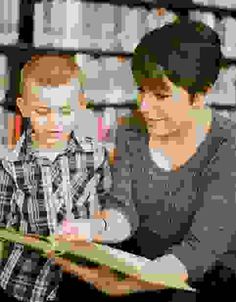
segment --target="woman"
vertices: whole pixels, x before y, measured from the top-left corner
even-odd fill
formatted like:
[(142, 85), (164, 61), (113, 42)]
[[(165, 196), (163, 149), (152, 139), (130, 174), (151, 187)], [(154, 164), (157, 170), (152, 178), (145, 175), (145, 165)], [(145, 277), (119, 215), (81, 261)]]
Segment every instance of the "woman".
[[(114, 274), (105, 268), (87, 269), (76, 267), (74, 272), (84, 279), (93, 283), (96, 288), (105, 290), (112, 295), (143, 291), (155, 292), (160, 301), (194, 301), (198, 298), (202, 300), (207, 292), (213, 297), (227, 294), (228, 302), (233, 296), (232, 285), (235, 281), (235, 264), (231, 260), (235, 258), (236, 246), (235, 236), (236, 232), (235, 215), (236, 211), (235, 194), (235, 178), (236, 174), (235, 155), (235, 124), (221, 117), (215, 112), (205, 107), (204, 99), (218, 77), (221, 55), (219, 38), (213, 30), (201, 23), (183, 19), (151, 32), (145, 36), (135, 50), (132, 65), (134, 78), (140, 88), (139, 103), (139, 111), (130, 119), (122, 122), (117, 133), (117, 156), (113, 171), (113, 183), (112, 198), (107, 198), (105, 207), (107, 211), (115, 209), (124, 215), (129, 222), (131, 233), (127, 227), (127, 239), (120, 247), (153, 260), (152, 264), (155, 272), (170, 273), (177, 273), (197, 290), (193, 294), (182, 291), (168, 290), (163, 291), (163, 286), (150, 284), (129, 278), (119, 282)], [(68, 262), (59, 262), (67, 271), (72, 269)], [(125, 298), (131, 300), (144, 294), (134, 294)], [(146, 267), (149, 273), (151, 268)]]

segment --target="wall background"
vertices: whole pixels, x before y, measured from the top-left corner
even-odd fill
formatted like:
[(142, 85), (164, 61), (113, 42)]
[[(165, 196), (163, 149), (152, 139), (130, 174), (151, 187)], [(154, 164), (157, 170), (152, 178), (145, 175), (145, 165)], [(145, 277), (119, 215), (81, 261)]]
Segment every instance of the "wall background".
[(236, 0), (182, 0), (163, 0), (100, 1), (58, 0), (39, 0), (35, 1), (23, 0), (1, 0), (0, 7), (0, 156), (4, 156), (14, 145), (19, 137), (19, 126), (15, 120), (15, 100), (17, 93), (17, 76), (21, 67), (33, 53), (45, 53), (49, 52), (70, 53), (76, 55), (76, 61), (82, 69), (84, 74), (83, 78), (84, 90), (88, 101), (93, 102), (95, 109), (95, 117), (88, 112), (81, 116), (78, 122), (82, 124), (86, 123), (91, 126), (80, 128), (84, 135), (93, 136), (103, 140), (110, 149), (114, 141), (116, 121), (118, 117), (129, 114), (132, 106), (135, 104), (136, 92), (129, 66), (132, 53), (142, 36), (151, 30), (173, 21), (177, 16), (182, 14), (189, 15), (191, 19), (202, 21), (217, 31), (220, 35), (225, 62), (225, 66), (221, 71), (213, 90), (206, 100), (208, 105), (216, 108), (222, 114), (236, 121), (236, 89), (235, 85), (236, 75)]

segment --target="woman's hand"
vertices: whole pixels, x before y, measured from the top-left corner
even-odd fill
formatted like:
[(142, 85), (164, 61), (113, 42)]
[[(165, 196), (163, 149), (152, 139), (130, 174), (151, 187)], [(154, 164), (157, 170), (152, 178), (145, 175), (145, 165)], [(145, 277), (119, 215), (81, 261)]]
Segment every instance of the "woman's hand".
[(56, 257), (52, 254), (48, 256), (55, 258), (55, 264), (61, 266), (64, 272), (70, 273), (76, 275), (81, 279), (92, 284), (96, 288), (100, 291), (104, 292), (109, 295), (116, 296), (127, 295), (134, 292), (143, 291), (153, 291), (163, 289), (165, 288), (164, 284), (158, 283), (152, 283), (141, 281), (136, 278), (132, 276), (128, 276), (124, 279), (120, 281), (116, 273), (112, 272), (109, 267), (105, 266), (101, 266), (94, 268), (83, 266), (77, 265), (73, 263), (69, 260), (58, 257)]

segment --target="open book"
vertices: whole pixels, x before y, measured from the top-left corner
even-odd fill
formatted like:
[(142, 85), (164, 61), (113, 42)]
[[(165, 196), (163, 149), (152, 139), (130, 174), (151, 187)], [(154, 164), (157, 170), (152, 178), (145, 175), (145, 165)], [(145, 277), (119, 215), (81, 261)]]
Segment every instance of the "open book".
[(37, 240), (26, 241), (24, 234), (11, 230), (0, 228), (0, 241), (5, 241), (23, 244), (28, 248), (38, 250), (43, 256), (47, 257), (46, 254), (47, 251), (55, 251), (55, 253), (59, 253), (59, 257), (67, 258), (76, 263), (78, 259), (79, 264), (81, 259), (97, 265), (105, 265), (119, 273), (134, 276), (138, 279), (149, 282), (156, 283), (160, 282), (165, 284), (166, 287), (175, 288), (193, 291), (193, 290), (188, 284), (181, 280), (178, 274), (161, 274), (157, 272), (153, 273), (144, 272), (143, 268), (150, 260), (144, 257), (137, 256), (127, 252), (104, 245), (91, 242), (83, 246), (81, 242), (81, 249), (79, 248), (75, 250), (71, 248), (71, 242), (59, 242), (54, 240), (54, 236), (44, 237), (40, 236)]

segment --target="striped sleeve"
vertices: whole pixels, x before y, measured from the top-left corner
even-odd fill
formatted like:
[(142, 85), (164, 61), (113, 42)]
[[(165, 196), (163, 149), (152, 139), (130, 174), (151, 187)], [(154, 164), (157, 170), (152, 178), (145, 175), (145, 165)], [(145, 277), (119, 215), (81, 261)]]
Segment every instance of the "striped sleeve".
[(9, 219), (10, 221), (11, 213), (12, 201), (16, 190), (15, 185), (15, 183), (12, 176), (5, 169), (3, 165), (3, 161), (0, 164), (0, 227), (4, 227), (7, 226)]

